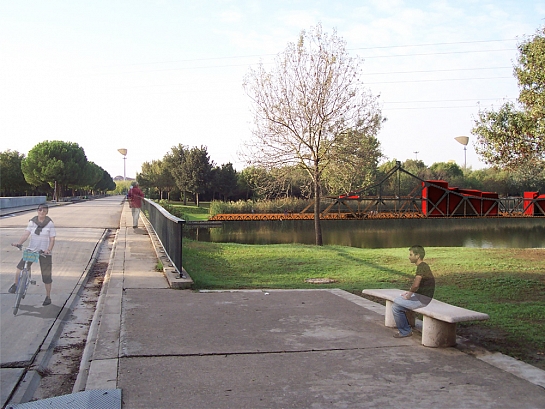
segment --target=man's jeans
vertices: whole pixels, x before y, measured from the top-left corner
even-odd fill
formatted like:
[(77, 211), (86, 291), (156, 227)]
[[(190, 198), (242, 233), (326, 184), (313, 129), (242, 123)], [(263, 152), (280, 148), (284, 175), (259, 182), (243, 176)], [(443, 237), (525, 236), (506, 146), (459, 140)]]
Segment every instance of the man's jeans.
[(419, 301), (413, 293), (411, 298), (408, 300), (400, 296), (395, 298), (392, 306), (392, 310), (395, 322), (399, 331), (401, 335), (406, 336), (411, 333), (412, 330), (405, 313), (408, 310), (410, 310), (424, 306), (424, 304)]

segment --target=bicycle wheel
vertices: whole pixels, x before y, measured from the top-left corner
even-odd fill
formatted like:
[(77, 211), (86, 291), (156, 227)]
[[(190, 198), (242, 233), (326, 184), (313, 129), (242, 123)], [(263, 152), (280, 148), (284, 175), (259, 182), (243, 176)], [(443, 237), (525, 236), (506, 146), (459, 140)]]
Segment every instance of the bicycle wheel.
[(16, 298), (13, 313), (15, 315), (17, 314), (21, 300), (24, 298), (26, 291), (28, 276), (28, 270), (24, 269), (23, 268), (20, 273), (16, 291)]

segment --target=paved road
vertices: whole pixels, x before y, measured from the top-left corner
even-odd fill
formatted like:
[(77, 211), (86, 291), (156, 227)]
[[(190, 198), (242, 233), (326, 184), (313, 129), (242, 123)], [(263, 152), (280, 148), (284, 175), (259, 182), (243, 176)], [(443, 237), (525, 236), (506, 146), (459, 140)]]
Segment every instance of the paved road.
[(52, 304), (46, 307), (41, 306), (46, 292), (39, 273), (39, 268), (35, 269), (36, 286), (31, 286), (26, 297), (22, 302), (17, 316), (13, 316), (14, 295), (6, 292), (14, 279), (15, 267), (21, 256), (21, 252), (9, 244), (19, 239), (29, 219), (35, 215), (34, 211), (27, 213), (19, 213), (11, 217), (1, 217), (0, 222), (0, 376), (1, 393), (0, 406), (3, 406), (13, 389), (24, 375), (28, 366), (41, 349), (46, 348), (48, 342), (74, 297), (82, 282), (92, 259), (106, 231), (118, 228), (122, 209), (123, 197), (117, 196), (68, 205), (51, 207), (49, 213), (56, 226), (57, 236), (53, 258), (53, 271)]

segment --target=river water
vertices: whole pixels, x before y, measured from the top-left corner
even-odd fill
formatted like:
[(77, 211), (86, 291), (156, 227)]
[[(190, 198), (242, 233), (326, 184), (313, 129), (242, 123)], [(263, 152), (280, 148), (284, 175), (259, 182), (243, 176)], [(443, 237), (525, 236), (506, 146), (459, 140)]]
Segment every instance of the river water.
[[(324, 245), (339, 245), (363, 248), (389, 248), (408, 247), (415, 244), (431, 247), (523, 248), (545, 248), (545, 218), (511, 218), (405, 219), (375, 220), (322, 220), (323, 240)], [(184, 227), (184, 236), (198, 241), (224, 242), (251, 244), (281, 244), (294, 243), (313, 244), (315, 240), (313, 221), (289, 221), (248, 221), (224, 222), (222, 226), (212, 228), (189, 226)]]

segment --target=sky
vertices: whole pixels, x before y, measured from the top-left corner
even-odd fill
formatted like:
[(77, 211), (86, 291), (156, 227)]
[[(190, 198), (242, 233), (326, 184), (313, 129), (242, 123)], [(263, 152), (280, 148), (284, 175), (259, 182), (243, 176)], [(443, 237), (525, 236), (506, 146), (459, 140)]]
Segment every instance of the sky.
[[(474, 169), (486, 167), (475, 152), (471, 130), (480, 109), (491, 109), (518, 98), (518, 86), (512, 70), (518, 56), (517, 45), (544, 24), (545, 0), (358, 0), (286, 0), (155, 0), (101, 0), (83, 1), (0, 0), (0, 151), (14, 150), (24, 154), (44, 140), (61, 140), (80, 144), (89, 159), (115, 176), (135, 177), (143, 163), (163, 158), (175, 145), (206, 146), (212, 162), (219, 165), (231, 162), (238, 171), (246, 166), (239, 154), (252, 132), (251, 102), (241, 86), (246, 73), (260, 63), (271, 70), (275, 56), (298, 38), (299, 33), (320, 23), (325, 32), (334, 31), (345, 40), (349, 54), (363, 58), (361, 78), (366, 88), (380, 97), (382, 113), (387, 119), (378, 136), (386, 160), (420, 159), (427, 165), (451, 160)], [(470, 136), (467, 151), (455, 140), (456, 136)], [(126, 160), (117, 150), (127, 148)]]

